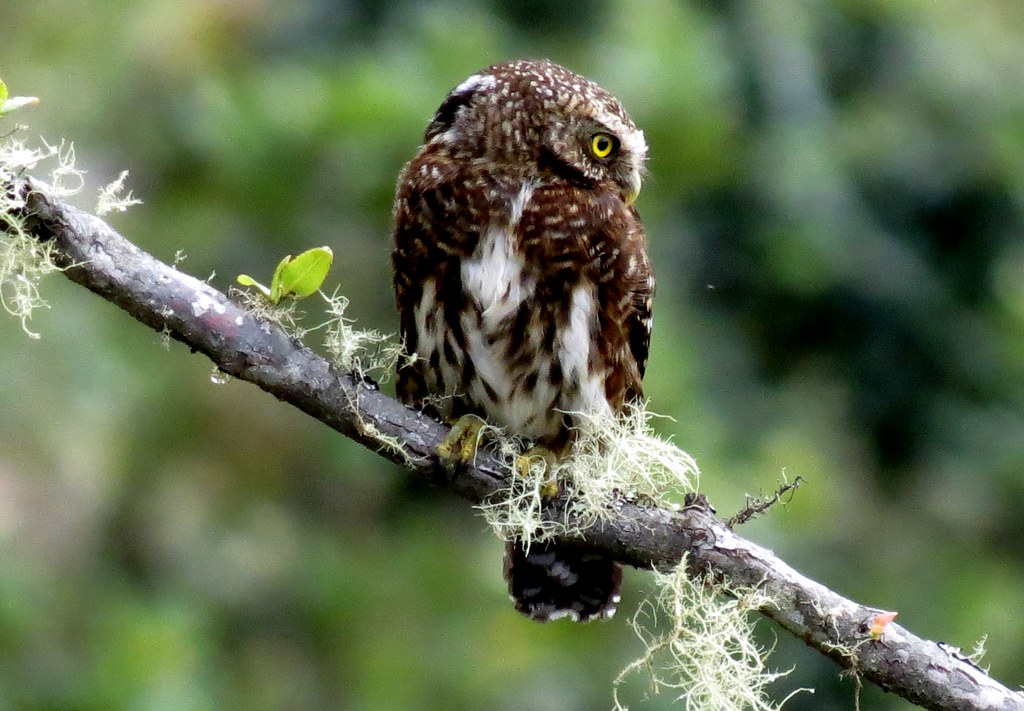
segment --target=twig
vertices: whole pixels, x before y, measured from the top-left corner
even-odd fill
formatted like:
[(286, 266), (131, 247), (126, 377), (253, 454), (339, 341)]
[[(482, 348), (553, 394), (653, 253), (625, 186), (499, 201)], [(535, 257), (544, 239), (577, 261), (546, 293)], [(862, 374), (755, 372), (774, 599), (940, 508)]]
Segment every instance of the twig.
[(791, 495), (803, 482), (802, 477), (798, 476), (791, 482), (785, 482), (769, 497), (760, 496), (756, 497), (747, 496), (745, 507), (727, 520), (726, 525), (731, 528), (743, 524), (764, 513), (788, 494)]

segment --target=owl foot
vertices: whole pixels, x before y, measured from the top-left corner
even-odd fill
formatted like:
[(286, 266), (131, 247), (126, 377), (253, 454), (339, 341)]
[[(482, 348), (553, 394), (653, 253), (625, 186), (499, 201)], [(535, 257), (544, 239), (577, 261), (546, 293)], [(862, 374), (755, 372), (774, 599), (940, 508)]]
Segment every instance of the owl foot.
[[(525, 478), (529, 476), (533, 464), (539, 460), (543, 462), (545, 473), (551, 475), (558, 461), (558, 455), (550, 449), (541, 445), (535, 445), (517, 457), (515, 463), (516, 470), (520, 477)], [(558, 495), (559, 491), (558, 482), (551, 476), (542, 486), (540, 492), (542, 496), (550, 498)]]
[(482, 431), (486, 423), (479, 417), (475, 415), (464, 415), (452, 423), (451, 430), (437, 447), (437, 456), (451, 465), (467, 464), (472, 462), (476, 455)]

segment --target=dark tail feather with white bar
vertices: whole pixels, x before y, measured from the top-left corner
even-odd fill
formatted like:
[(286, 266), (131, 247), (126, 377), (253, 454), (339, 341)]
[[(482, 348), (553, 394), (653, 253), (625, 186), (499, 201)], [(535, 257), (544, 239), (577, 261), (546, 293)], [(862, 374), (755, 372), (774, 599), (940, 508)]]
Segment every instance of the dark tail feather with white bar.
[(504, 564), (504, 573), (509, 586), (509, 592), (517, 610), (537, 621), (547, 621), (567, 617), (576, 621), (586, 621), (613, 616), (620, 598), (621, 568), (612, 558), (601, 554), (549, 543), (532, 543), (528, 554), (519, 540), (506, 544)]

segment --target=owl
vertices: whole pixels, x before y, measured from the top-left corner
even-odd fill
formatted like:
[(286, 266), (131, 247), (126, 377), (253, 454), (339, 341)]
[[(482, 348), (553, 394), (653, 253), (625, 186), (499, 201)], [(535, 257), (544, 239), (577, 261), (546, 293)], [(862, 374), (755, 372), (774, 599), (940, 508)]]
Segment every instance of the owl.
[[(642, 224), (634, 204), (641, 187), (647, 150), (646, 141), (617, 99), (589, 80), (549, 61), (523, 61), (495, 64), (465, 79), (448, 94), (430, 120), (421, 147), (399, 175), (394, 210), (393, 274), (401, 334), (408, 357), (397, 367), (397, 390), (401, 401), (453, 423), (456, 437), (467, 422), (483, 420), (529, 440), (555, 456), (566, 456), (573, 445), (574, 418), (578, 413), (615, 414), (640, 397), (649, 344), (654, 283)], [(527, 550), (518, 540), (507, 543), (503, 569), (517, 610), (540, 622), (563, 617), (584, 621), (612, 615), (619, 600), (620, 568), (611, 558), (559, 544), (534, 544)]]

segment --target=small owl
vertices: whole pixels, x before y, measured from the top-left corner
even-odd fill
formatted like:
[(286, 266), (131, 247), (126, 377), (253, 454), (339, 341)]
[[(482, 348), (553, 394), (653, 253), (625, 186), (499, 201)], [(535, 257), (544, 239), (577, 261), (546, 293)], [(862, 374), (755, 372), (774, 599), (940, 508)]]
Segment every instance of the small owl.
[[(457, 85), (442, 102), (426, 129), (423, 145), (399, 175), (394, 212), (394, 286), (407, 359), (398, 369), (397, 390), (402, 401), (450, 421), (471, 414), (560, 455), (571, 451), (575, 413), (620, 413), (629, 402), (640, 398), (650, 335), (654, 284), (642, 224), (633, 204), (640, 190), (647, 148), (643, 135), (613, 96), (583, 77), (548, 61), (516, 61), (490, 66)], [(532, 544), (528, 552), (514, 540), (506, 548), (505, 573), (516, 609), (539, 621), (568, 617), (579, 621), (612, 616), (619, 600), (620, 568), (611, 558), (559, 545)]]

